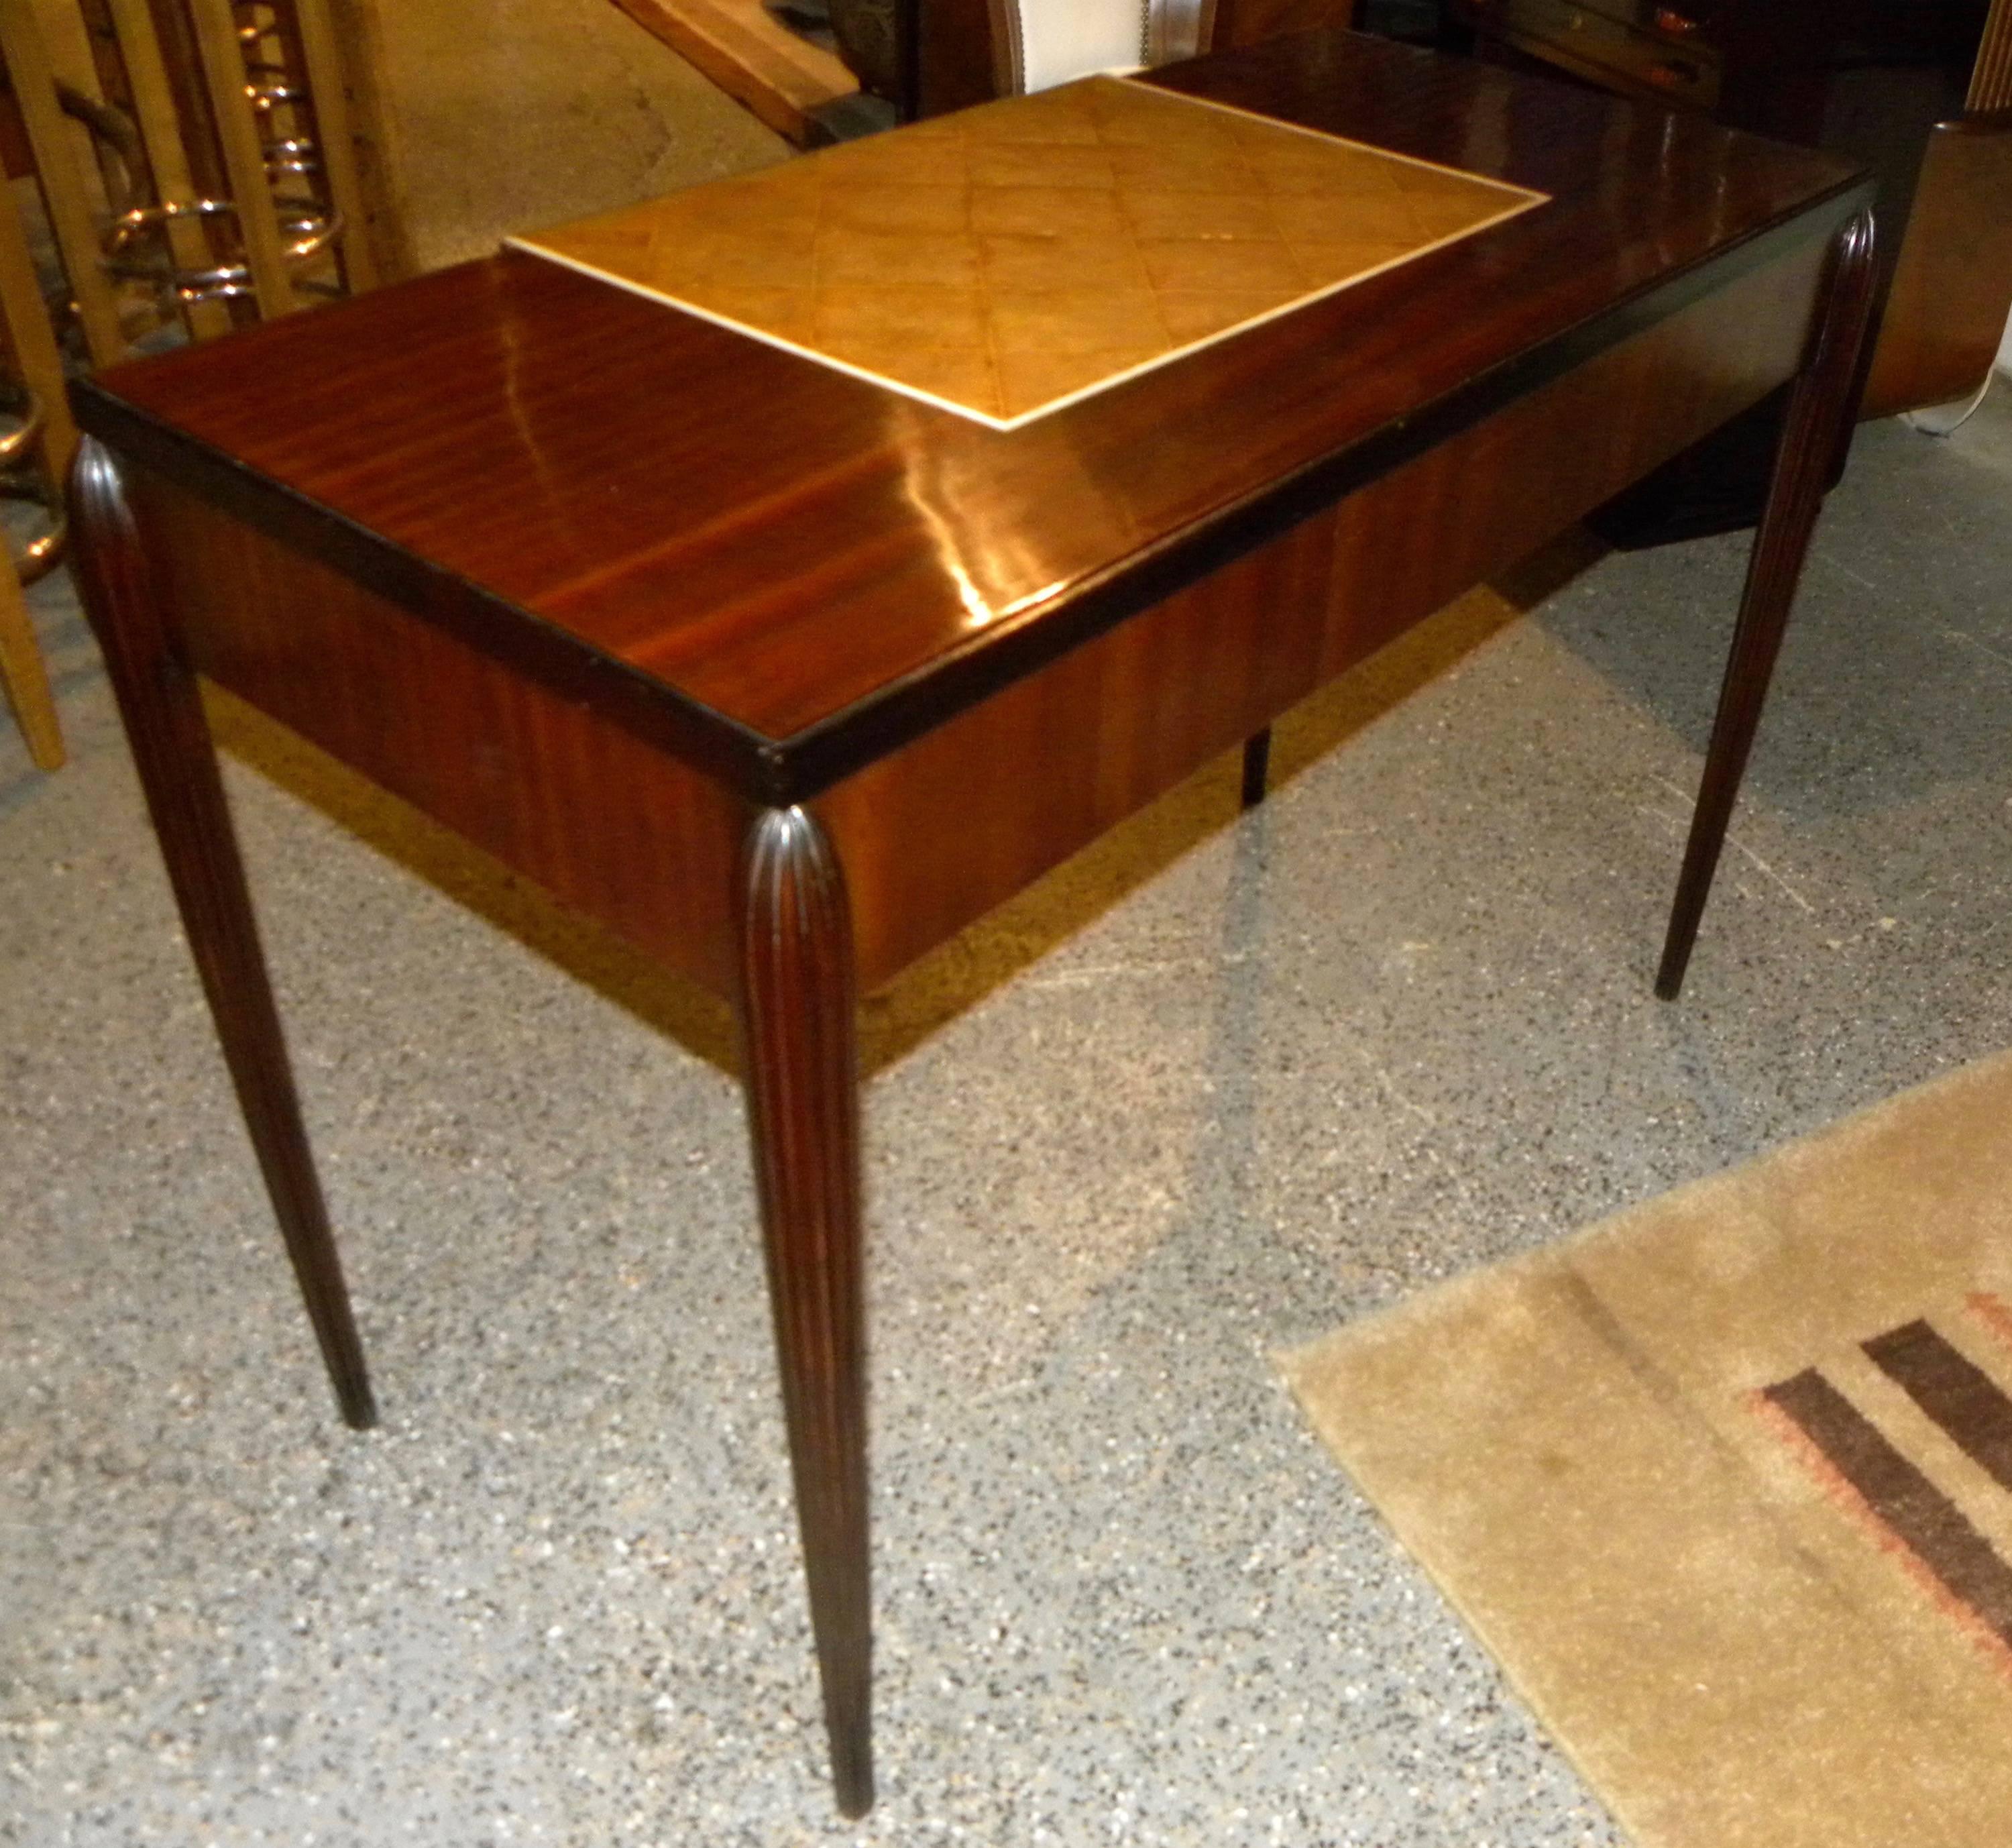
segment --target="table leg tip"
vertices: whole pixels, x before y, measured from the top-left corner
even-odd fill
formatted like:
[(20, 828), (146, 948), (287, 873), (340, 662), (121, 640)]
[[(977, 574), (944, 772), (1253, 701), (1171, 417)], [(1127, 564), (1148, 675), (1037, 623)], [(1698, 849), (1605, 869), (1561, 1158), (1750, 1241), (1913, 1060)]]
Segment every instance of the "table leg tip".
[(1242, 806), (1247, 810), (1257, 807), (1265, 801), (1268, 785), (1268, 763), (1271, 737), (1268, 727), (1248, 737), (1243, 748), (1240, 790)]
[(1678, 999), (1696, 939), (1696, 920), (1693, 919), (1675, 922), (1667, 937), (1653, 985), (1657, 997), (1667, 1002)]
[(874, 1806), (876, 1797), (870, 1764), (862, 1766), (842, 1767), (835, 1773), (834, 1782), (837, 1808), (847, 1820), (858, 1820), (866, 1815)]
[(373, 1393), (366, 1386), (339, 1394), (339, 1404), (344, 1422), (351, 1429), (360, 1431), (375, 1429), (379, 1422), (379, 1415)]

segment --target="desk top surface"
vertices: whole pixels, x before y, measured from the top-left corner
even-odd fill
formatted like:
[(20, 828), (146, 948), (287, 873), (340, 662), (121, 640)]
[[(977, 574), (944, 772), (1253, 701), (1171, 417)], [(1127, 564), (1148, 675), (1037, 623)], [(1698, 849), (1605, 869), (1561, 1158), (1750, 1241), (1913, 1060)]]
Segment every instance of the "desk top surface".
[(1151, 82), (1547, 195), (1531, 209), (1011, 430), (1000, 430), (517, 251), (109, 372), (77, 390), (80, 421), (113, 446), (578, 697), (594, 699), (761, 800), (796, 801), (1174, 587), (1257, 530), (1388, 469), (1788, 241), (1826, 233), (1864, 197), (1853, 169), (1831, 157), (1737, 135), (1710, 123), (1345, 34), (1307, 35), (1158, 71)]
[(998, 428), (1010, 428), (1541, 203), (1543, 195), (1127, 79), (1099, 77), (962, 112), (512, 241), (513, 244)]

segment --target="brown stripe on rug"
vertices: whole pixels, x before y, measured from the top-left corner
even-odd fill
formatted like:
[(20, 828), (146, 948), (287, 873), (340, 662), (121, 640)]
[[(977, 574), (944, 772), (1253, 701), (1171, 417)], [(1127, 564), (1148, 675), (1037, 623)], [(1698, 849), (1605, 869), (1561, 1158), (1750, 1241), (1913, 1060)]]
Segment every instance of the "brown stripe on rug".
[(1865, 1353), (2000, 1486), (2012, 1491), (2012, 1399), (1927, 1322), (1920, 1318), (1863, 1343)]
[(1852, 1492), (1874, 1522), (1918, 1561), (1958, 1610), (2000, 1642), (2012, 1647), (2012, 1569), (1943, 1493), (1814, 1368), (1764, 1389), (1759, 1397), (1791, 1422), (1836, 1478)]
[(1821, 1134), (1518, 1260), (1461, 1279), (1280, 1359), (1315, 1429), (1486, 1645), (1640, 1848), (2003, 1848), (2012, 1839), (2012, 1055), (1903, 1095)]

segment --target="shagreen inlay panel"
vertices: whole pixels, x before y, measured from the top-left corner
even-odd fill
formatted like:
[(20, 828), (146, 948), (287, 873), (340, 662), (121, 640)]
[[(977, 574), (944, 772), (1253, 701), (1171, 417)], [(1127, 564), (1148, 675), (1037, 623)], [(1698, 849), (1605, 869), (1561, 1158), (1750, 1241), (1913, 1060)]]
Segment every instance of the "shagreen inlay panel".
[(990, 424), (1012, 426), (1543, 202), (1543, 195), (1120, 79), (1099, 77), (946, 116), (513, 241), (524, 248)]

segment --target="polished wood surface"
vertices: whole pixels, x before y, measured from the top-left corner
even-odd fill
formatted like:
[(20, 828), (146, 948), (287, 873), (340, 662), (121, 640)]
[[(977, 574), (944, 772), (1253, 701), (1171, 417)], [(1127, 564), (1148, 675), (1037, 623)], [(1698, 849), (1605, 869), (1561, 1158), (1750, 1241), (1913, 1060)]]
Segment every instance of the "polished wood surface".
[[(1608, 494), (1756, 398), (1797, 366), (1825, 248), (1818, 244), (1648, 330), (1183, 589), (844, 780), (816, 802), (846, 860), (864, 982), (876, 986), (1408, 627), (1569, 526)], [(987, 790), (983, 827), (940, 792), (974, 787)], [(1018, 767), (1009, 780), (986, 773), (1001, 762)]]
[(1831, 233), (1853, 208), (1851, 172), (1832, 159), (1346, 36), (1285, 41), (1159, 73), (1157, 80), (1552, 194), (1548, 205), (1010, 433), (992, 431), (527, 257), (506, 255), (105, 375), (80, 391), (80, 417), (126, 452), (464, 634), (566, 697), (590, 698), (761, 801), (799, 801), (1121, 616), (1174, 548), (1247, 549), (1292, 523), (1297, 494), (1333, 499), (1353, 470), (1372, 477), (1749, 266)]
[(1356, 0), (1202, 0), (1200, 45), (1202, 50), (1221, 52), (1255, 44), (1272, 37), (1317, 30), (1345, 28), (1353, 24), (1357, 10)]
[(370, 1407), (194, 683), (206, 673), (735, 1004), (835, 1789), (848, 1814), (872, 1800), (856, 997), (1221, 751), (1245, 745), (1247, 794), (1262, 793), (1265, 727), (1293, 702), (1726, 418), (1800, 380), (1714, 738), (1678, 917), (1694, 930), (1814, 519), (1865, 301), (1868, 187), (1832, 161), (1342, 36), (1172, 69), (1162, 81), (1557, 194), (1525, 215), (1015, 430), (990, 430), (525, 255), (473, 265), (80, 384), (83, 577), (220, 1036), (345, 1415), (360, 1422)]
[[(674, 969), (723, 997), (733, 992), (730, 887), (742, 822), (740, 804), (718, 784), (651, 745), (583, 700), (566, 698), (302, 552), (232, 519), (149, 473), (134, 471), (130, 497), (163, 594), (176, 610), (181, 653), (196, 669)], [(573, 826), (571, 818), (591, 806), (600, 818), (591, 830)], [(275, 608), (291, 612), (284, 625), (267, 619)]]

